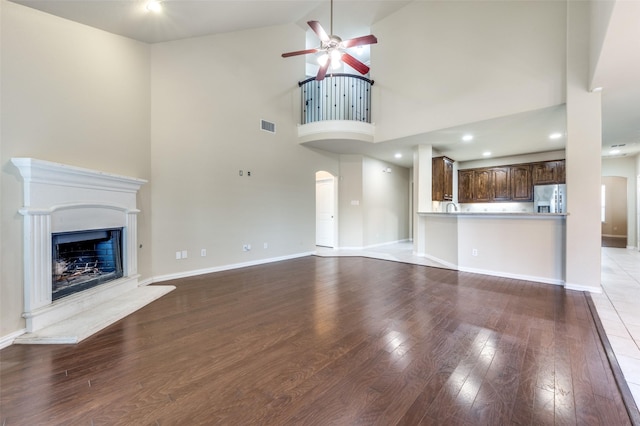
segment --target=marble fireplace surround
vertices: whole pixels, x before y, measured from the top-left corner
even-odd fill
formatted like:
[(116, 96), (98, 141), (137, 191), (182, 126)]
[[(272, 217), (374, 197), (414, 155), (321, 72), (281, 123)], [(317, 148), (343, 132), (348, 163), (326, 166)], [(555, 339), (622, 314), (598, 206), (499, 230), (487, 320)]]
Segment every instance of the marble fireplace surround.
[[(16, 338), (15, 343), (76, 343), (176, 288), (172, 286), (140, 286), (137, 268), (137, 220), (136, 193), (146, 180), (128, 177), (30, 158), (12, 158), (12, 162), (19, 170), (24, 182), (24, 207), (19, 210), (24, 219), (23, 241), (24, 247), (23, 261), (24, 265), (24, 317), (26, 321), (26, 333)], [(52, 301), (52, 233), (103, 229), (107, 228), (123, 228), (123, 277), (77, 293)]]

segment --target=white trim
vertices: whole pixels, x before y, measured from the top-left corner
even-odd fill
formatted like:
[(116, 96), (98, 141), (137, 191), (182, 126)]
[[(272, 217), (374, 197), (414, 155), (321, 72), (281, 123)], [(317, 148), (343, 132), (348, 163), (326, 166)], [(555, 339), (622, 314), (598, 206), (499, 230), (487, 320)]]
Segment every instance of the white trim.
[(143, 280), (139, 280), (138, 285), (140, 287), (149, 285), (153, 283), (153, 279), (152, 277), (150, 278), (146, 278)]
[(26, 333), (26, 329), (22, 329), (4, 336), (0, 337), (0, 349), (6, 348), (7, 347), (13, 344), (15, 339), (20, 336)]
[(569, 290), (582, 291), (586, 291), (591, 293), (600, 294), (602, 293), (602, 288), (601, 286), (597, 288), (591, 286), (587, 286), (578, 284), (574, 284), (566, 283), (565, 285), (565, 289)]
[(374, 138), (375, 132), (375, 124), (351, 120), (323, 120), (302, 125), (298, 125), (297, 131), (299, 143), (305, 143), (315, 141), (342, 139), (356, 140), (374, 144), (375, 142)]
[(507, 278), (526, 281), (563, 286), (565, 284), (563, 280), (544, 277), (526, 275), (501, 272), (471, 268), (461, 267), (457, 269), (462, 272), (466, 272), (485, 275)]
[(441, 264), (451, 269), (459, 271), (491, 276), (500, 277), (546, 284), (559, 285), (563, 285), (565, 284), (563, 280), (544, 277), (526, 275), (503, 272), (473, 268), (463, 267), (457, 265), (446, 261), (431, 255), (421, 254), (421, 256)]
[(214, 267), (169, 274), (157, 276), (153, 277), (153, 283), (156, 283), (170, 280), (184, 278), (206, 274), (241, 268), (265, 264), (275, 262), (309, 256), (314, 255), (314, 252), (304, 252), (285, 256), (263, 259), (252, 261), (218, 266)]
[(417, 255), (438, 263), (446, 267), (454, 270), (458, 270), (458, 266), (454, 264), (441, 259), (431, 255), (425, 254), (427, 253), (422, 253)]
[(12, 158), (11, 161), (20, 171), (25, 183), (25, 205), (29, 206), (30, 194), (28, 190), (29, 184), (38, 183), (68, 187), (127, 192), (135, 194), (143, 184), (147, 183), (147, 180), (108, 173), (52, 162), (31, 158)]
[(412, 240), (408, 238), (406, 239), (399, 240), (388, 242), (386, 242), (375, 244), (365, 246), (353, 247), (333, 247), (333, 249), (338, 250), (368, 250), (368, 249), (381, 247), (389, 245), (397, 244), (405, 242), (411, 242)]

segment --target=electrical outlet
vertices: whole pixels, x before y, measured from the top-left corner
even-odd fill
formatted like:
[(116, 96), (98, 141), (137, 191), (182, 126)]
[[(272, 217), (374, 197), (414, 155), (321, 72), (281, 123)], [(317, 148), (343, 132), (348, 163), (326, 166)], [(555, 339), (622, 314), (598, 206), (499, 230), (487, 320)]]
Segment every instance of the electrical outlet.
[(206, 249), (202, 248), (204, 249), (201, 249), (201, 257), (206, 257)]
[(472, 248), (472, 256), (478, 256), (478, 250), (474, 248), (473, 250)]
[(182, 250), (181, 255), (182, 253), (182, 258), (185, 259), (189, 256), (187, 256), (187, 253), (188, 255), (187, 250)]
[(182, 258), (181, 253), (181, 251), (176, 251), (175, 255), (176, 260), (180, 260)]

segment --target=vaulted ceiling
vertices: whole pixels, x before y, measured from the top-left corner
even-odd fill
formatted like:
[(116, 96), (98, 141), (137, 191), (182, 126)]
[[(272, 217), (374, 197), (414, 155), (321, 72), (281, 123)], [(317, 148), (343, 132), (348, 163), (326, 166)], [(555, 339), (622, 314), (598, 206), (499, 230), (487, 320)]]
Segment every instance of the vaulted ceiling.
[[(213, 1), (167, 0), (162, 2), (162, 13), (149, 13), (144, 0), (12, 0), (17, 3), (113, 33), (148, 43), (154, 43), (212, 34), (232, 32), (260, 27), (294, 23), (306, 29), (306, 20), (319, 20), (327, 29), (330, 18), (329, 1), (303, 0), (217, 0)], [(617, 0), (612, 12), (592, 86), (602, 86), (603, 134), (603, 156), (635, 155), (640, 149), (640, 59), (640, 1), (625, 1)], [(564, 123), (564, 106), (474, 123), (435, 131), (419, 138), (422, 143), (438, 139), (440, 151), (447, 152), (448, 139), (458, 144), (459, 131), (489, 133), (493, 144), (500, 145), (514, 140), (514, 132), (534, 132), (537, 125), (547, 129)], [(334, 32), (345, 38), (367, 34), (375, 23), (407, 6), (412, 1), (398, 0), (377, 1), (373, 0), (336, 0), (334, 6)], [(396, 146), (364, 147), (355, 143), (343, 143), (332, 148), (329, 143), (325, 148), (338, 152), (359, 150), (376, 157), (376, 150), (391, 150), (395, 148), (415, 144), (414, 138), (409, 137), (393, 142)], [(611, 145), (618, 145), (621, 153), (611, 154)], [(283, 51), (298, 49), (300, 45), (283, 46)], [(555, 148), (563, 149), (562, 141)]]

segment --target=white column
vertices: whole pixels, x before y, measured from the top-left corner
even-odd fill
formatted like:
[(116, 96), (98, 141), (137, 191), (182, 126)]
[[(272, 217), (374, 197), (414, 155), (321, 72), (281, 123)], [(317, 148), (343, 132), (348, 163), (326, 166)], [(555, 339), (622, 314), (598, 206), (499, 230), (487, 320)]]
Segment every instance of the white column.
[(566, 288), (596, 292), (601, 292), (601, 232), (600, 209), (601, 175), (601, 93), (592, 93), (588, 91), (589, 71), (589, 44), (590, 2), (568, 1), (567, 6), (567, 134), (566, 157), (567, 207), (568, 215), (566, 221)]
[(127, 212), (126, 219), (125, 251), (126, 250), (124, 258), (125, 262), (124, 266), (124, 276), (129, 277), (137, 274), (137, 215), (140, 210), (132, 210)]
[(414, 201), (413, 205), (416, 210), (414, 213), (414, 222), (413, 251), (420, 256), (424, 256), (426, 251), (426, 247), (424, 217), (416, 215), (417, 212), (428, 212), (432, 211), (432, 156), (433, 150), (431, 145), (419, 145), (414, 149), (413, 160)]
[(24, 311), (29, 312), (52, 303), (52, 294), (51, 223), (51, 216), (49, 211), (31, 211), (27, 209), (19, 210), (24, 217)]

